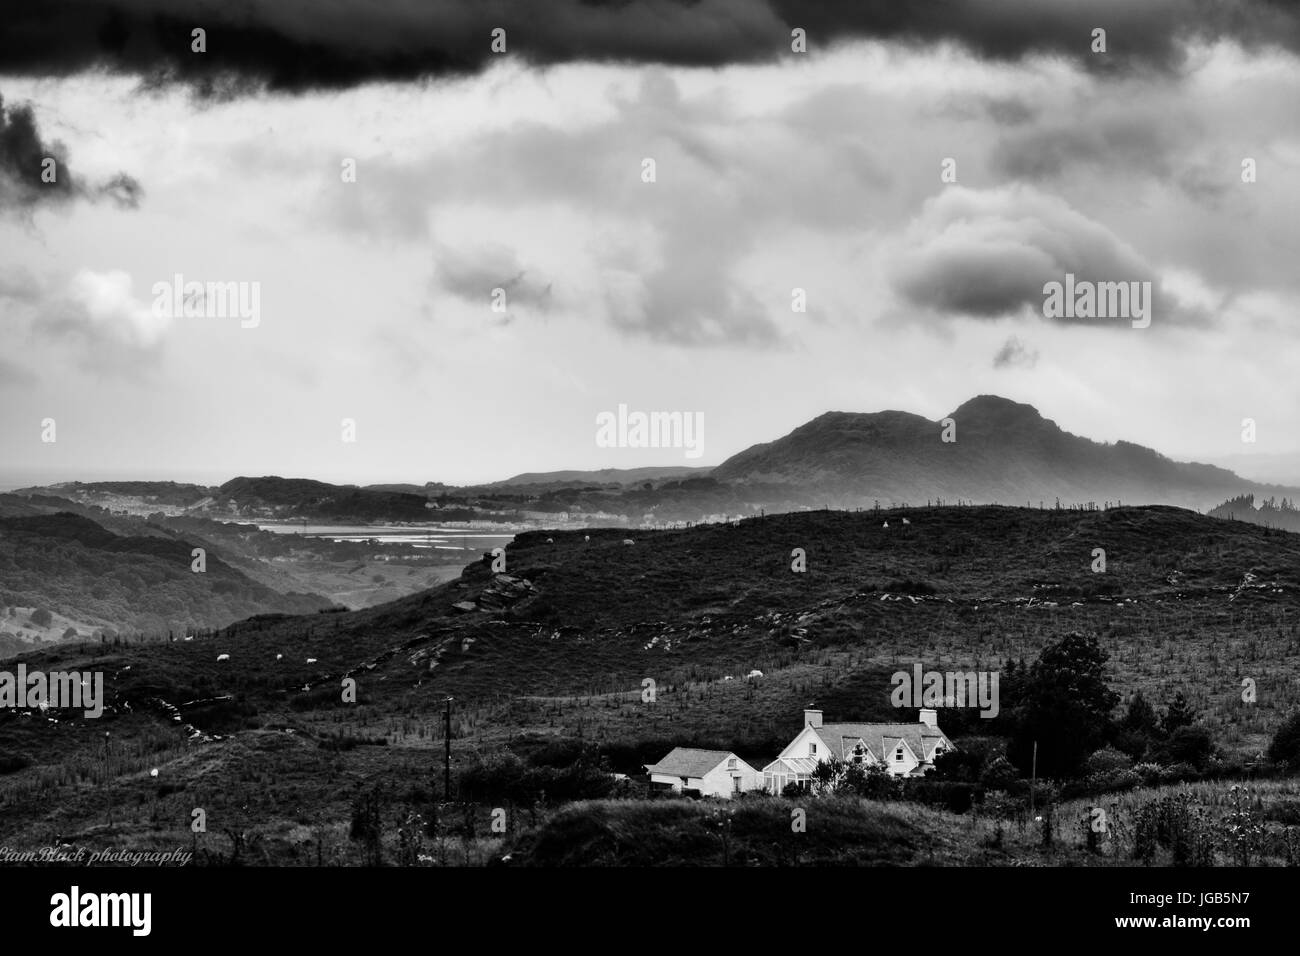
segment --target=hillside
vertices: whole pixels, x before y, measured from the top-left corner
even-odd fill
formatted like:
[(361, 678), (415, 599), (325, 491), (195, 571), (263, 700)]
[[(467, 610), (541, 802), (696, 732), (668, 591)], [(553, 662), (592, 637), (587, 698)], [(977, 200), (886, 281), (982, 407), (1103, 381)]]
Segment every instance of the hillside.
[(955, 441), (942, 441), (943, 423), (901, 411), (870, 413), (828, 412), (775, 441), (753, 446), (724, 461), (710, 474), (721, 482), (783, 486), (814, 504), (826, 500), (839, 506), (905, 502), (915, 505), (929, 500), (1019, 503), (1089, 502), (1162, 503), (1197, 508), (1209, 507), (1255, 484), (1215, 466), (1173, 461), (1148, 448), (1125, 442), (1105, 444), (1068, 433), (1030, 406), (987, 394), (970, 400), (946, 416), (955, 422)]
[[(94, 725), (72, 715), (52, 724), (0, 712), (0, 752), (16, 770), (0, 776), (0, 842), (38, 819), (66, 834), (88, 833), (103, 821), (104, 807), (142, 806), (117, 823), (132, 838), (183, 830), (190, 808), (200, 804), (225, 827), (265, 834), (275, 859), (303, 861), (302, 820), (345, 843), (350, 800), (367, 781), (381, 781), (389, 794), (419, 804), (441, 757), (440, 713), (446, 696), (455, 697), (453, 773), (519, 748), (591, 743), (626, 774), (676, 743), (732, 749), (750, 761), (768, 760), (800, 725), (802, 707), (820, 706), (828, 721), (884, 719), (891, 714), (889, 674), (913, 663), (965, 669), (998, 668), (1074, 631), (1097, 636), (1110, 658), (1108, 678), (1117, 691), (1163, 702), (1181, 690), (1225, 754), (1237, 760), (1261, 751), (1295, 701), (1290, 689), (1300, 677), (1300, 536), (1164, 507), (1061, 511), (989, 506), (793, 514), (655, 533), (596, 530), (523, 534), (507, 550), (507, 573), (493, 575), (486, 559), (468, 566), (458, 581), (361, 611), (252, 618), (191, 642), (56, 647), (24, 656), (30, 668), (103, 670), (109, 709)], [(944, 712), (944, 728), (959, 737), (983, 730), (971, 712)], [(1243, 676), (1259, 677), (1259, 703), (1242, 707), (1240, 685)], [(106, 765), (97, 755), (106, 730), (120, 750)], [(791, 572), (791, 549), (806, 549), (807, 572)], [(340, 700), (343, 679), (357, 681), (357, 703)], [(1108, 553), (1105, 573), (1091, 571), (1095, 547)], [(642, 700), (647, 678), (657, 687), (653, 705)]]
[[(323, 597), (299, 593), (283, 594), (256, 582), (212, 553), (207, 556), (205, 573), (192, 572), (192, 546), (155, 529), (151, 535), (122, 536), (81, 515), (62, 513), (0, 518), (0, 608), (8, 608), (8, 618), (0, 621), (0, 628), (24, 629), (46, 637), (58, 637), (70, 625), (88, 638), (95, 628), (161, 633), (222, 626), (259, 612), (308, 613), (329, 604)], [(42, 610), (57, 616), (60, 627), (32, 626), (31, 611)]]

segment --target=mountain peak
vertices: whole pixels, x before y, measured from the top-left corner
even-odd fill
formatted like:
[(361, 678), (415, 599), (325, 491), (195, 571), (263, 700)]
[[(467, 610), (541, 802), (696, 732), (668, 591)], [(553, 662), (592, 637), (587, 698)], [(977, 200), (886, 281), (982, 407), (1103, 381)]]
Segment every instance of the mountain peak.
[(961, 423), (964, 419), (968, 422), (972, 420), (995, 422), (1001, 424), (1020, 421), (1025, 422), (1035, 422), (1043, 420), (1041, 415), (1034, 406), (1017, 402), (1000, 396), (985, 394), (968, 399), (948, 416)]

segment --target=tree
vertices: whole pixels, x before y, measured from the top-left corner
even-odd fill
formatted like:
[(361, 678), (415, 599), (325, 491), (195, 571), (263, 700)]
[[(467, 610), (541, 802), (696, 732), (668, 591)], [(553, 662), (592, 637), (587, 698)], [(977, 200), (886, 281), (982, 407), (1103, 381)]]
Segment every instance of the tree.
[(1164, 736), (1160, 727), (1160, 719), (1154, 707), (1138, 691), (1130, 700), (1125, 714), (1119, 723), (1111, 741), (1115, 747), (1136, 760), (1141, 760)]
[(1190, 726), (1196, 722), (1197, 714), (1180, 690), (1175, 695), (1167, 707), (1163, 722), (1163, 730), (1166, 735), (1172, 735), (1181, 728)]
[(1110, 728), (1110, 713), (1120, 698), (1109, 688), (1104, 671), (1109, 655), (1101, 649), (1096, 638), (1075, 632), (1045, 648), (1030, 668), (1022, 689), (1023, 703), (1017, 709), (1008, 756), (1026, 777), (1032, 769), (1034, 741), (1038, 742), (1038, 774), (1047, 777), (1077, 777), (1085, 758), (1101, 745)]
[(1159, 719), (1154, 707), (1147, 701), (1139, 691), (1131, 698), (1121, 725), (1125, 730), (1150, 735), (1157, 733), (1159, 729)]
[(50, 611), (39, 607), (30, 614), (30, 621), (34, 624), (40, 627), (48, 627), (52, 622), (52, 615)]

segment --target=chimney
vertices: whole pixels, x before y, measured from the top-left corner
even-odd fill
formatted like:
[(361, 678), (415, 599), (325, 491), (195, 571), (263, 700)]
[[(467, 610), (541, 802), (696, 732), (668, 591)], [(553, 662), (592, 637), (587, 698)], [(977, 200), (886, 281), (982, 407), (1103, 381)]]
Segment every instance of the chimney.
[(919, 709), (919, 722), (934, 729), (938, 729), (937, 718), (937, 711), (933, 709)]
[(822, 726), (822, 719), (823, 715), (821, 710), (817, 709), (804, 709), (805, 721), (805, 726), (819, 728)]

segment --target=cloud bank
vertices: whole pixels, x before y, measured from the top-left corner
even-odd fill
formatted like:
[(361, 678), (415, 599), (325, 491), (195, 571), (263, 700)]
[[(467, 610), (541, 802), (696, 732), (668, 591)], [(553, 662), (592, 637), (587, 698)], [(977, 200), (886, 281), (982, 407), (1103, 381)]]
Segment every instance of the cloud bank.
[[(559, 0), (543, 3), (496, 0), (335, 0), (249, 0), (237, 4), (207, 0), (27, 0), (10, 6), (0, 38), (0, 73), (64, 75), (100, 68), (140, 75), (155, 83), (185, 82), (204, 95), (233, 95), (255, 88), (282, 90), (352, 86), (371, 81), (403, 81), (477, 72), (493, 57), (492, 30), (506, 29), (506, 51), (542, 65), (584, 60), (706, 66), (768, 61), (791, 54), (791, 29), (806, 29), (809, 50), (847, 40), (878, 39), (925, 45), (955, 43), (986, 59), (1013, 60), (1036, 54), (1065, 57), (1095, 71), (1178, 68), (1186, 40), (1233, 39), (1245, 47), (1277, 46), (1300, 51), (1300, 11), (1281, 0), (1100, 0), (1085, 5), (1067, 0), (949, 0), (943, 3), (904, 3), (893, 0)], [(1107, 30), (1107, 54), (1092, 52), (1092, 29)], [(206, 53), (192, 50), (192, 30), (206, 30)]]

